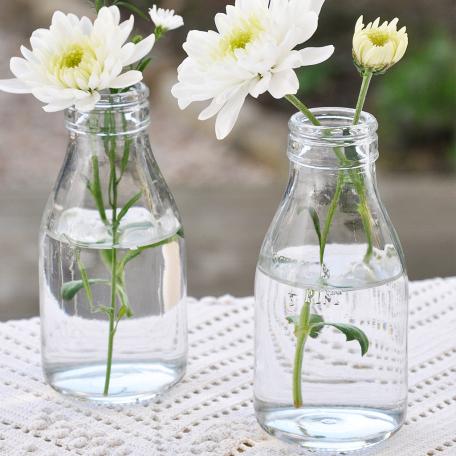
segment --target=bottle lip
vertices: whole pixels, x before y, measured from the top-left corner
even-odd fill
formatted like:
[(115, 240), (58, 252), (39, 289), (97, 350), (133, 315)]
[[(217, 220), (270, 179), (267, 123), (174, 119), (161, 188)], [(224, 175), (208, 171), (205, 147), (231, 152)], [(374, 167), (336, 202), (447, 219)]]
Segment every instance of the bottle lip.
[[(105, 111), (113, 109), (119, 109), (126, 108), (147, 102), (149, 97), (150, 92), (148, 88), (144, 83), (141, 82), (130, 87), (124, 92), (114, 93), (110, 93), (107, 89), (99, 93), (101, 97), (92, 111)], [(67, 111), (73, 112), (78, 111), (74, 106), (67, 109)]]
[(293, 115), (289, 122), (289, 128), (291, 133), (296, 137), (313, 144), (318, 143), (322, 146), (346, 146), (373, 141), (377, 139), (376, 133), (378, 128), (378, 123), (375, 117), (371, 114), (363, 111), (360, 116), (359, 124), (353, 125), (355, 110), (350, 108), (332, 107), (320, 107), (311, 109), (310, 110), (323, 125), (315, 126), (303, 113), (299, 112)]

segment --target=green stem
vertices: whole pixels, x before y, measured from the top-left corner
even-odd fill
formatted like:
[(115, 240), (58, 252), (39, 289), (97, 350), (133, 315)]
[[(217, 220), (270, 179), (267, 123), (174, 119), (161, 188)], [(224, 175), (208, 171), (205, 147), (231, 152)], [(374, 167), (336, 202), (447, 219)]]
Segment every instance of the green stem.
[(338, 176), (335, 194), (330, 204), (325, 222), (324, 228), (322, 233), (320, 247), (320, 265), (323, 265), (324, 259), (324, 255), (327, 241), (332, 223), (342, 192), (345, 179), (343, 170), (340, 170)]
[(112, 365), (113, 349), (114, 343), (115, 329), (116, 299), (116, 279), (117, 273), (116, 269), (117, 265), (117, 253), (116, 249), (112, 249), (112, 268), (111, 272), (112, 276), (111, 287), (111, 306), (109, 314), (109, 324), (108, 347), (106, 370), (104, 390), (103, 393), (106, 397), (109, 393), (110, 380)]
[(306, 300), (301, 311), (297, 337), (297, 342), (295, 354), (293, 373), (293, 401), (295, 409), (303, 406), (302, 393), (302, 371), (303, 359), (305, 344), (307, 340), (309, 332), (310, 306), (310, 302)]
[(356, 107), (355, 114), (353, 122), (353, 125), (358, 125), (360, 118), (365, 102), (367, 94), (373, 74), (372, 72), (367, 71), (363, 73), (363, 78), (361, 87)]
[(294, 95), (288, 95), (284, 97), (288, 101), (306, 116), (310, 120), (312, 124), (316, 126), (320, 126), (321, 125), (317, 118), (314, 115), (306, 105)]
[[(103, 394), (107, 396), (109, 392), (112, 364), (113, 351), (115, 331), (116, 304), (117, 294), (117, 249), (116, 247), (118, 239), (117, 205), (118, 195), (117, 189), (119, 182), (117, 181), (115, 160), (116, 158), (116, 144), (115, 139), (110, 142), (111, 148), (108, 154), (110, 163), (109, 192), (109, 198), (112, 210), (112, 216), (111, 227), (112, 231), (111, 272), (111, 302), (109, 316), (108, 348), (106, 370), (105, 382)], [(112, 115), (110, 112), (110, 131), (114, 128)]]

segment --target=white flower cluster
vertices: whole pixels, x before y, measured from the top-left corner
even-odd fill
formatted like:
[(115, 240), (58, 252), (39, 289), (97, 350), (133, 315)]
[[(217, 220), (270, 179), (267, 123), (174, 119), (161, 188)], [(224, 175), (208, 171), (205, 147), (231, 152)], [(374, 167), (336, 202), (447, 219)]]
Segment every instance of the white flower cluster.
[(317, 29), (319, 12), (325, 0), (236, 0), (235, 4), (226, 6), (226, 14), (221, 13), (216, 15), (215, 20), (217, 31), (191, 31), (188, 35), (184, 48), (188, 56), (178, 69), (178, 83), (173, 89), (173, 95), (178, 99), (180, 108), (184, 109), (193, 102), (211, 100), (210, 104), (200, 115), (200, 121), (216, 116), (216, 137), (222, 139), (228, 135), (234, 126), (246, 98), (249, 94), (255, 98), (268, 91), (275, 99), (298, 93), (299, 85), (298, 78), (294, 70), (305, 65), (313, 65), (324, 61), (330, 57), (334, 50), (333, 46), (318, 47), (295, 50), (295, 48), (309, 39)]
[(169, 31), (174, 30), (183, 26), (184, 22), (182, 17), (176, 14), (174, 10), (170, 10), (156, 7), (158, 5), (153, 5), (153, 7), (149, 9), (149, 14), (155, 26), (163, 31)]
[(72, 14), (66, 15), (59, 11), (55, 12), (49, 29), (37, 29), (30, 38), (32, 51), (22, 45), (21, 52), (24, 58), (15, 57), (10, 60), (10, 68), (16, 79), (0, 80), (0, 90), (15, 93), (31, 93), (42, 102), (46, 103), (44, 110), (49, 112), (62, 110), (74, 105), (78, 110), (91, 111), (100, 98), (100, 91), (107, 89), (121, 89), (134, 85), (143, 79), (141, 71), (132, 70), (124, 71), (126, 67), (139, 61), (150, 52), (155, 42), (155, 34), (150, 35), (136, 44), (131, 42), (126, 43), (134, 26), (133, 16), (121, 24), (119, 8), (115, 6), (101, 8), (94, 24), (86, 17), (79, 18)]

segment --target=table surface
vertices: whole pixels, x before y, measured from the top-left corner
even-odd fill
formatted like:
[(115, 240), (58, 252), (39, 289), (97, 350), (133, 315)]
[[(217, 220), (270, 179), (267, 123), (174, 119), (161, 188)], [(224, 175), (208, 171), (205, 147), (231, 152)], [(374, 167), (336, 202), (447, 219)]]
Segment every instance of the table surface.
[[(188, 372), (183, 381), (159, 400), (138, 405), (108, 407), (62, 397), (45, 384), (41, 371), (39, 343), (39, 318), (0, 323), (0, 366), (2, 374), (0, 382), (0, 456), (60, 456), (73, 455), (96, 456), (192, 456), (292, 456), (300, 454), (297, 449), (275, 440), (262, 431), (255, 421), (252, 404), (253, 335), (253, 298), (238, 299), (227, 296), (220, 298), (205, 298), (199, 301), (189, 299), (190, 351)], [(381, 456), (455, 456), (456, 449), (456, 278), (415, 282), (411, 284), (409, 356), (410, 383), (408, 418), (402, 430), (371, 453)]]

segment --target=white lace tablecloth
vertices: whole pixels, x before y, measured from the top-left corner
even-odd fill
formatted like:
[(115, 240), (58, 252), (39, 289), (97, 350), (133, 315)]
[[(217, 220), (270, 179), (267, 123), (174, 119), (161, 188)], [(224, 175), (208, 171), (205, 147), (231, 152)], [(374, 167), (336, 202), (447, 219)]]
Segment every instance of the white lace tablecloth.
[[(188, 373), (181, 383), (158, 401), (139, 405), (106, 407), (62, 397), (45, 384), (40, 368), (39, 318), (0, 323), (0, 456), (61, 456), (72, 455), (95, 456), (296, 456), (299, 451), (270, 437), (260, 429), (255, 420), (252, 405), (253, 327), (253, 298), (238, 299), (227, 296), (218, 299), (210, 298), (189, 301), (190, 335), (190, 353)], [(456, 456), (456, 278), (416, 282), (411, 284), (410, 355), (410, 398), (407, 422), (401, 431), (372, 454), (382, 456)]]

